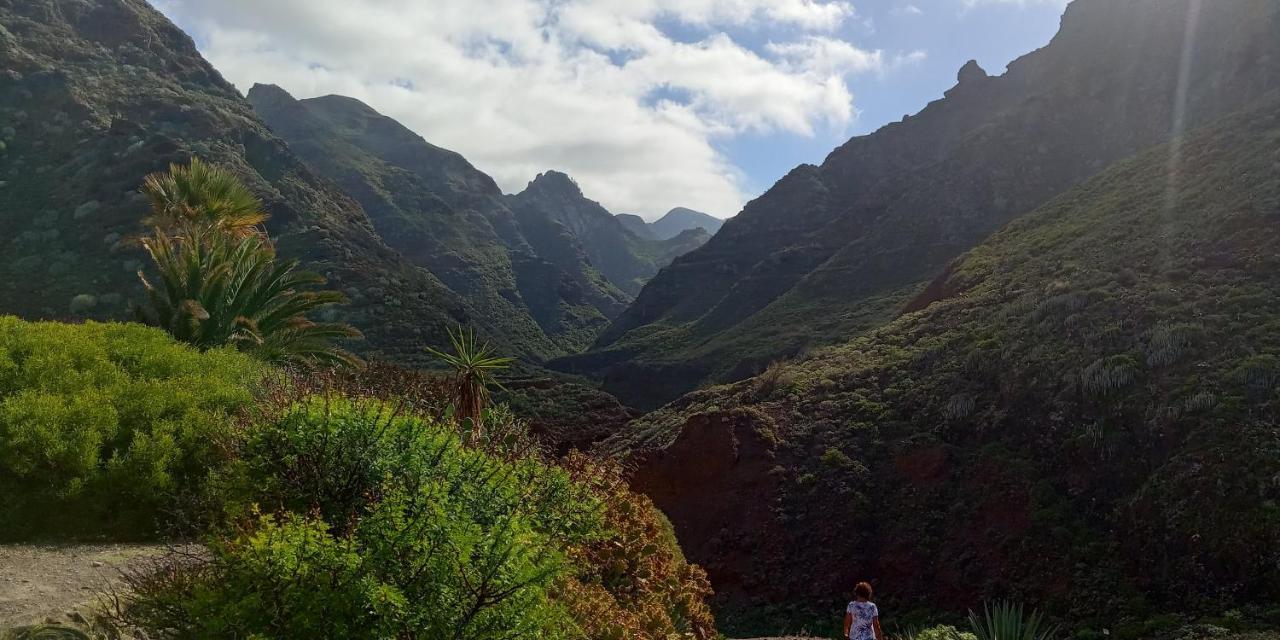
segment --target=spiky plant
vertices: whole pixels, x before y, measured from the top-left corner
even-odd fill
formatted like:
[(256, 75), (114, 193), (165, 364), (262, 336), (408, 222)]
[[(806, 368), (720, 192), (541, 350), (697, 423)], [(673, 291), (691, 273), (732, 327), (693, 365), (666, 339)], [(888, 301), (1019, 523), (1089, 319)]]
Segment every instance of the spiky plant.
[(259, 198), (234, 174), (227, 169), (193, 158), (188, 166), (172, 164), (167, 172), (156, 173), (146, 177), (142, 190), (151, 202), (151, 214), (145, 221), (149, 226), (173, 232), (192, 226), (203, 228), (218, 228), (238, 237), (254, 234), (268, 217)]
[(497, 372), (507, 369), (514, 359), (494, 355), (494, 350), (486, 343), (480, 342), (474, 330), (460, 327), (456, 332), (449, 330), (453, 353), (447, 353), (427, 346), (427, 351), (452, 369), (453, 404), (455, 417), (464, 424), (470, 421), (472, 443), (479, 441), (483, 427), (483, 413), (491, 398), (491, 387), (502, 388), (496, 379)]
[(305, 315), (327, 305), (344, 301), (340, 292), (308, 290), (325, 282), (319, 275), (297, 269), (297, 260), (279, 260), (268, 240), (256, 234), (238, 239), (217, 228), (190, 228), (180, 238), (158, 232), (142, 241), (152, 258), (159, 278), (154, 283), (139, 271), (152, 306), (143, 319), (166, 330), (177, 339), (205, 349), (230, 344), (272, 362), (287, 363), (314, 361), (351, 364), (357, 360), (350, 354), (331, 345), (333, 340), (360, 337), (359, 332), (346, 324), (309, 321)]
[(1025, 613), (1022, 604), (1009, 601), (999, 601), (985, 604), (982, 616), (970, 610), (969, 621), (973, 632), (979, 640), (1051, 640), (1058, 634), (1058, 627), (1047, 625), (1041, 613), (1035, 610)]
[(311, 312), (344, 299), (338, 292), (309, 290), (325, 282), (319, 275), (299, 270), (297, 260), (280, 260), (260, 224), (266, 220), (259, 200), (233, 173), (195, 159), (187, 166), (172, 165), (168, 172), (148, 175), (142, 191), (151, 199), (153, 233), (141, 241), (152, 258), (158, 276), (154, 282), (139, 272), (152, 307), (140, 313), (144, 321), (163, 328), (179, 340), (207, 349), (230, 344), (272, 362), (289, 363), (308, 361), (355, 362), (353, 355), (333, 346), (332, 340), (359, 337), (359, 332), (346, 324), (314, 322), (305, 317)]

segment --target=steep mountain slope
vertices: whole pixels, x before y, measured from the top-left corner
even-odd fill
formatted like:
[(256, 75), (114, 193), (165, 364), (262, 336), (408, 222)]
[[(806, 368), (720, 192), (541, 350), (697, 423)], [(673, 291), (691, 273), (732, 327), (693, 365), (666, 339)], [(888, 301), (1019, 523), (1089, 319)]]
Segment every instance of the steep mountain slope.
[[(189, 38), (141, 0), (0, 0), (0, 233), (0, 311), (35, 318), (129, 318), (128, 301), (142, 299), (136, 271), (143, 265), (143, 254), (131, 238), (139, 235), (147, 204), (137, 191), (144, 176), (195, 156), (232, 167), (265, 199), (282, 251), (328, 276), (331, 286), (349, 293), (352, 302), (331, 312), (358, 326), (368, 338), (357, 350), (404, 359), (420, 352), (422, 344), (442, 341), (445, 328), (475, 318), (439, 280), (408, 262), (381, 241), (360, 206), (311, 172), (258, 120), (247, 102), (202, 59)], [(532, 358), (554, 353), (550, 346), (531, 338), (510, 344), (513, 351)]]
[(702, 229), (710, 235), (714, 235), (721, 227), (725, 221), (704, 213), (678, 206), (670, 211), (657, 221), (650, 223), (649, 227), (659, 239), (670, 239), (687, 230), (694, 229)]
[(644, 283), (675, 258), (702, 245), (709, 237), (705, 232), (688, 235), (676, 235), (660, 240), (642, 238), (629, 231), (624, 223), (598, 203), (585, 197), (576, 183), (568, 176), (560, 172), (548, 171), (538, 176), (519, 194), (508, 197), (510, 205), (522, 225), (558, 224), (580, 243), (588, 259), (610, 282), (632, 296), (639, 292)]
[(652, 240), (657, 240), (658, 238), (649, 225), (642, 217), (632, 214), (616, 214), (618, 221), (628, 230), (641, 239)]
[(954, 263), (910, 305), (917, 310), (855, 340), (747, 381), (697, 392), (647, 417), (610, 443), (619, 451), (652, 451), (634, 479), (668, 513), (691, 560), (706, 566), (723, 604), (760, 612), (768, 604), (820, 608), (843, 595), (855, 579), (872, 579), (895, 607), (974, 607), (985, 597), (1011, 596), (1044, 605), (1083, 628), (1140, 631), (1147, 618), (1164, 611), (1188, 615), (1273, 603), (1280, 591), (1280, 304), (1280, 94), (1182, 142), (1127, 160), (1007, 227)]
[(576, 241), (556, 230), (526, 225), (517, 220), (496, 183), (456, 153), (432, 145), (410, 130), (355, 99), (333, 96), (298, 101), (277, 86), (255, 85), (247, 95), (257, 113), (317, 172), (330, 178), (364, 206), (378, 234), (412, 262), (430, 271), (492, 323), (497, 334), (517, 337), (541, 344), (543, 354), (580, 350), (631, 300), (593, 269)]
[(1271, 0), (1127, 0), (1077, 0), (1068, 7), (1060, 31), (1050, 45), (1013, 62), (1002, 77), (990, 77), (973, 62), (961, 69), (958, 85), (919, 114), (849, 142), (832, 153), (821, 166), (800, 166), (726, 224), (704, 247), (678, 259), (652, 281), (587, 354), (562, 361), (557, 366), (603, 379), (604, 387), (642, 409), (657, 406), (704, 382), (736, 380), (760, 371), (772, 361), (853, 337), (896, 316), (949, 261), (1005, 224), (1120, 159), (1167, 140), (1173, 131), (1194, 128), (1241, 107), (1280, 83), (1280, 6)]

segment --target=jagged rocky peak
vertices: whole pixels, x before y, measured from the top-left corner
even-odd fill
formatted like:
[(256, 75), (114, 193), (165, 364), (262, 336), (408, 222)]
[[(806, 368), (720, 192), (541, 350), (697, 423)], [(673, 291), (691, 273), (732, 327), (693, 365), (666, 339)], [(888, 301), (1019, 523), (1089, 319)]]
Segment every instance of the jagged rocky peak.
[(976, 60), (970, 60), (959, 70), (957, 79), (959, 84), (963, 85), (974, 81), (978, 81), (988, 78), (989, 74), (982, 68)]
[(285, 105), (295, 103), (296, 99), (282, 87), (274, 84), (269, 84), (255, 83), (246, 95), (253, 105)]
[(548, 170), (535, 177), (526, 188), (526, 192), (555, 197), (568, 198), (580, 198), (584, 196), (577, 182), (568, 175), (562, 172), (554, 170)]

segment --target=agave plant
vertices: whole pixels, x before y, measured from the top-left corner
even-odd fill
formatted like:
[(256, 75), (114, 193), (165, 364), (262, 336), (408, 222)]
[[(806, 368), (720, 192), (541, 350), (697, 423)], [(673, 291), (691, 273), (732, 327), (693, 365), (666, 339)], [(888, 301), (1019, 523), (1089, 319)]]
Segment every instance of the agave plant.
[(279, 259), (269, 239), (256, 226), (265, 220), (258, 199), (229, 172), (194, 159), (189, 167), (172, 166), (168, 173), (149, 176), (143, 189), (152, 200), (154, 232), (142, 240), (153, 261), (158, 277), (154, 282), (139, 272), (152, 306), (140, 314), (145, 322), (164, 328), (177, 339), (206, 349), (230, 344), (272, 362), (289, 363), (312, 361), (352, 363), (357, 360), (350, 354), (331, 345), (333, 340), (359, 337), (359, 332), (346, 324), (313, 322), (305, 315), (324, 306), (344, 301), (338, 292), (310, 290), (325, 281), (318, 275), (298, 269), (298, 261)]
[(1033, 610), (1026, 614), (1021, 604), (1008, 601), (985, 603), (982, 617), (971, 610), (969, 617), (971, 627), (978, 640), (1052, 640), (1058, 633), (1058, 626), (1047, 626), (1041, 613)]
[(141, 191), (150, 199), (152, 213), (145, 221), (150, 226), (170, 232), (190, 226), (201, 228), (218, 228), (240, 238), (255, 233), (267, 217), (260, 200), (237, 176), (225, 169), (194, 158), (187, 166), (171, 165), (168, 171), (150, 175), (145, 180)]
[(464, 424), (470, 420), (472, 441), (478, 441), (481, 435), (483, 414), (491, 398), (490, 387), (502, 388), (495, 378), (497, 372), (507, 369), (513, 358), (495, 356), (492, 347), (479, 341), (474, 330), (461, 328), (457, 331), (449, 330), (453, 353), (448, 353), (429, 347), (427, 351), (452, 369), (453, 403), (455, 417)]

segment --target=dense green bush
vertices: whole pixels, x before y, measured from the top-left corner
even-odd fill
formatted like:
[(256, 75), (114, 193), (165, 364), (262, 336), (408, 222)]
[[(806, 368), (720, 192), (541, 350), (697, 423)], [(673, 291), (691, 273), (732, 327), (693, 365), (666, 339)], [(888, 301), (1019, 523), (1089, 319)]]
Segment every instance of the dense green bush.
[(513, 418), (499, 406), (486, 415), (487, 433), (512, 435), (470, 446), (463, 441), (464, 427), (446, 416), (424, 417), (421, 403), (353, 396), (350, 384), (339, 393), (302, 384), (265, 396), (264, 405), (238, 448), (239, 460), (222, 486), (229, 514), (239, 525), (213, 537), (206, 556), (175, 557), (129, 577), (133, 592), (122, 611), (121, 622), (163, 637), (220, 638), (224, 637), (589, 638), (713, 638), (716, 629), (703, 599), (711, 593), (701, 570), (684, 561), (670, 529), (650, 503), (627, 491), (616, 471), (606, 471), (582, 457), (560, 467), (519, 445), (521, 439), (505, 427)]
[(211, 544), (211, 559), (179, 569), (137, 576), (138, 595), (128, 619), (131, 624), (184, 637), (352, 637), (489, 638), (501, 636), (567, 637), (574, 625), (564, 609), (547, 596), (556, 579), (571, 572), (564, 550), (602, 535), (599, 502), (566, 471), (531, 458), (503, 459), (463, 445), (454, 427), (405, 413), (389, 402), (332, 396), (309, 397), (264, 418), (245, 443), (242, 475), (248, 491), (275, 515), (246, 518), (240, 530)]
[(226, 458), (233, 413), (253, 400), (251, 389), (264, 373), (262, 366), (246, 356), (223, 350), (200, 351), (177, 344), (162, 332), (138, 325), (88, 323), (81, 325), (25, 322), (11, 317), (0, 317), (0, 539), (150, 536), (156, 534), (159, 514), (179, 496), (200, 494), (211, 471)]

